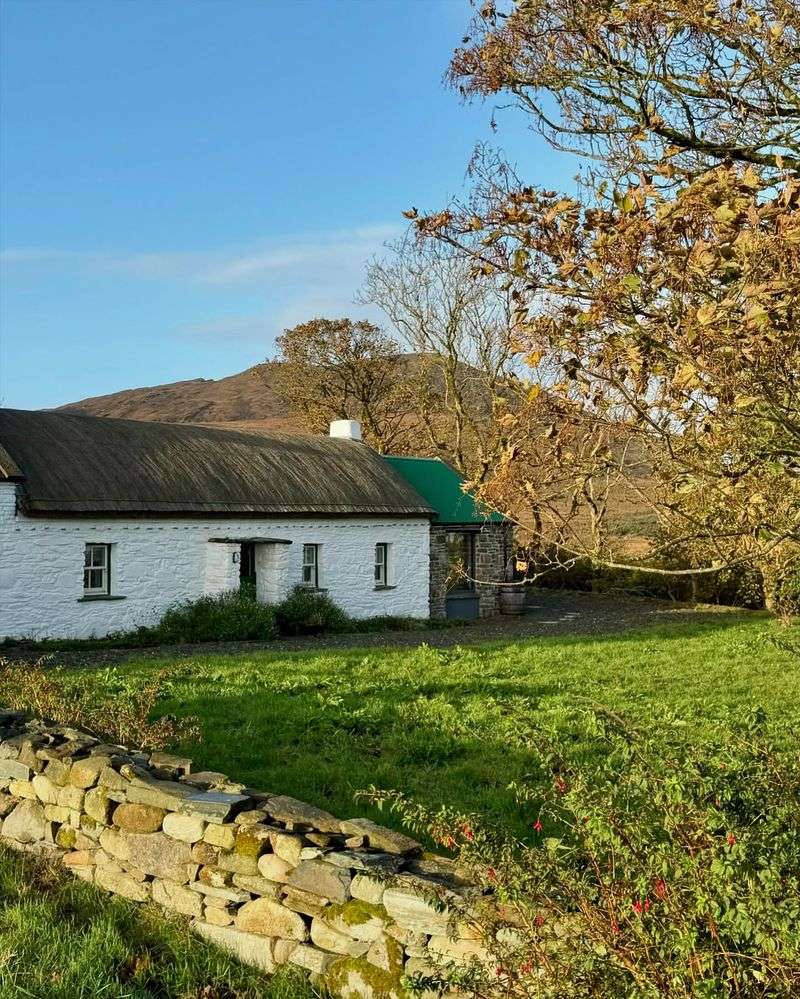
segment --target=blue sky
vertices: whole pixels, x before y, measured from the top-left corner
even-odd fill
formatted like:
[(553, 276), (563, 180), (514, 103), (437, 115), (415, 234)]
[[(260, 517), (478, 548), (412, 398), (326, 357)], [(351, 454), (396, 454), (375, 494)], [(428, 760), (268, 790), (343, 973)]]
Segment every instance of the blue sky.
[(503, 148), (531, 182), (568, 187), (577, 164), (550, 151), (515, 112), (499, 110), (497, 134), (489, 128), (493, 105), (466, 105), (441, 83), (450, 52), (466, 30), (471, 8), (462, 0), (0, 0), (2, 63), (0, 116), (0, 399), (3, 405), (35, 409), (130, 387), (233, 373), (269, 355), (281, 329), (318, 315), (364, 315), (365, 309), (352, 304), (366, 260), (402, 229), (404, 208), (439, 208), (462, 189), (465, 169), (476, 142), (489, 139)]

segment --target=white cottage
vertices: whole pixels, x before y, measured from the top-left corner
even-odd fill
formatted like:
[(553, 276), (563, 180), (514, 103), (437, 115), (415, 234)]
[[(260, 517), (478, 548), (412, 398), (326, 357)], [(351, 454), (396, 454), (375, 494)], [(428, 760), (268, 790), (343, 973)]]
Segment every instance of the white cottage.
[(312, 438), (175, 424), (109, 419), (53, 412), (0, 410), (0, 637), (90, 637), (156, 623), (171, 604), (249, 584), (262, 601), (277, 602), (296, 584), (324, 590), (352, 616), (393, 615), (428, 617), (430, 610), (430, 523), (436, 512), (393, 466), (361, 442), (357, 423), (337, 421), (329, 438)]

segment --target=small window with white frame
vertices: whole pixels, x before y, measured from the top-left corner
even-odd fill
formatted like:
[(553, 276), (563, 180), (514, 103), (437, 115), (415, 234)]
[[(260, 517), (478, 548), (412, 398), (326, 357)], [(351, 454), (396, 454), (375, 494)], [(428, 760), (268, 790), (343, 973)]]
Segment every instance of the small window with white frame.
[(377, 543), (375, 547), (375, 557), (374, 576), (376, 588), (389, 587), (389, 559), (390, 545), (387, 543)]
[(83, 592), (85, 596), (102, 596), (110, 594), (111, 586), (111, 544), (85, 543), (84, 580)]
[(302, 581), (303, 585), (310, 588), (315, 589), (319, 589), (319, 545), (315, 544), (303, 544)]

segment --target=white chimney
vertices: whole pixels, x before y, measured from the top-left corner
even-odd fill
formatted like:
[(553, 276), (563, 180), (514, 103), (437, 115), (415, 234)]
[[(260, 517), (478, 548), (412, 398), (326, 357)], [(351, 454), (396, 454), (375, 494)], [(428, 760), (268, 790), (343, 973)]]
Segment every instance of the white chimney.
[(329, 436), (333, 438), (350, 440), (360, 442), (362, 438), (361, 422), (355, 420), (342, 419), (330, 422)]

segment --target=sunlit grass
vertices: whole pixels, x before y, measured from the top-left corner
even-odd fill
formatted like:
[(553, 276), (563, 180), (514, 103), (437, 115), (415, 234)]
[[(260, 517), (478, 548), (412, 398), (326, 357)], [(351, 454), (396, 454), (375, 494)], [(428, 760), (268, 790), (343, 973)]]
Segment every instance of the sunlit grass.
[(225, 953), (191, 936), (186, 919), (169, 919), (156, 906), (140, 906), (111, 896), (48, 866), (0, 849), (0, 998), (7, 999), (190, 999), (311, 999), (314, 994), (299, 973), (282, 972), (272, 979), (237, 963)]
[(353, 800), (355, 792), (370, 785), (399, 789), (429, 804), (446, 803), (515, 825), (523, 821), (507, 785), (530, 766), (525, 752), (511, 745), (517, 708), (541, 724), (568, 726), (576, 708), (598, 705), (622, 714), (634, 724), (686, 738), (713, 738), (716, 726), (760, 704), (774, 717), (800, 717), (798, 659), (769, 640), (782, 632), (765, 619), (711, 614), (707, 623), (671, 625), (621, 636), (546, 639), (441, 650), (426, 647), (297, 653), (267, 652), (198, 656), (174, 661), (134, 661), (113, 673), (130, 683), (167, 665), (178, 669), (166, 710), (200, 716), (204, 735), (201, 744), (179, 747), (194, 758), (196, 768), (221, 770), (257, 789), (293, 795), (346, 816), (366, 808)]
[[(512, 738), (520, 711), (537, 724), (570, 730), (577, 710), (600, 705), (667, 738), (713, 740), (717, 727), (761, 704), (775, 719), (800, 719), (799, 658), (773, 642), (774, 637), (792, 638), (762, 617), (711, 614), (706, 623), (669, 625), (627, 635), (532, 640), (439, 650), (426, 647), (295, 653), (262, 652), (132, 662), (99, 675), (110, 688), (133, 683), (167, 666), (175, 670), (165, 711), (199, 715), (205, 736), (200, 744), (174, 747), (193, 756), (196, 769), (221, 770), (255, 788), (297, 796), (346, 817), (364, 812), (396, 825), (393, 815), (379, 816), (354, 800), (355, 792), (370, 785), (399, 789), (429, 805), (447, 804), (488, 817), (522, 832), (527, 823), (507, 785), (530, 769), (531, 758)], [(183, 920), (165, 920), (159, 911), (104, 896), (80, 882), (33, 873), (29, 863), (0, 852), (0, 997), (51, 999), (203, 997), (209, 999), (300, 999), (312, 994), (296, 976), (285, 973), (270, 981), (190, 936)], [(80, 683), (81, 669), (71, 669), (71, 677)]]

